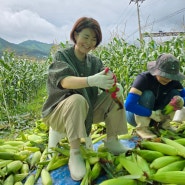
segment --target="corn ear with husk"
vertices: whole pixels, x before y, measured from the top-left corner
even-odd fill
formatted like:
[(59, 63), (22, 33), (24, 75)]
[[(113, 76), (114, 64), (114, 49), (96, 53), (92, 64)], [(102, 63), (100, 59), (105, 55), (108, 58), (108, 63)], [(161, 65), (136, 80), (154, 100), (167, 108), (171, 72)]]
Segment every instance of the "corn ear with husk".
[(25, 185), (34, 185), (35, 183), (35, 175), (34, 174), (30, 174), (32, 175), (28, 176), (24, 184)]
[(4, 185), (13, 185), (14, 183), (14, 178), (13, 174), (10, 174), (5, 180), (3, 184)]
[(0, 168), (3, 168), (4, 167), (11, 162), (13, 161), (11, 160), (4, 160), (0, 161)]
[(45, 147), (44, 151), (43, 151), (41, 156), (40, 159), (39, 163), (38, 162), (37, 169), (35, 175), (35, 180), (36, 182), (39, 177), (44, 166), (45, 165), (39, 164), (40, 163), (45, 162), (47, 158), (48, 154), (48, 147)]
[(30, 162), (30, 169), (32, 169), (39, 163), (41, 156), (42, 155), (40, 151), (36, 151), (35, 154), (34, 152)]
[(126, 176), (122, 176), (120, 177), (106, 180), (99, 184), (100, 185), (137, 185), (138, 184), (136, 180), (135, 179), (127, 178)]
[(53, 162), (50, 166), (47, 166), (47, 170), (50, 171), (54, 170), (67, 164), (69, 159), (68, 157), (63, 157), (65, 158), (58, 158), (55, 162), (54, 160), (54, 164)]
[(23, 163), (23, 164), (20, 171), (22, 173), (29, 173), (29, 167), (28, 163)]
[(136, 155), (136, 161), (138, 165), (142, 170), (147, 177), (148, 178), (150, 178), (151, 174), (151, 170), (150, 169), (149, 164), (144, 158), (139, 155)]
[(6, 166), (1, 170), (4, 172), (8, 174), (15, 173), (16, 173), (21, 169), (23, 164), (22, 161), (16, 160), (17, 161), (13, 161), (10, 163), (6, 165), (8, 166)]
[(14, 182), (17, 182), (22, 181), (30, 174), (28, 173), (22, 173), (20, 174), (14, 174)]
[(185, 138), (180, 138), (173, 140), (180, 144), (184, 146), (185, 146)]
[(183, 157), (185, 157), (185, 146), (182, 145), (174, 140), (168, 139), (170, 138), (164, 138), (163, 136), (162, 140), (167, 144), (170, 146), (174, 147), (176, 150), (178, 155), (179, 155)]
[(147, 149), (158, 151), (166, 155), (177, 155), (178, 151), (177, 153), (177, 148), (173, 146), (169, 145), (165, 143), (156, 142), (150, 141), (141, 141), (141, 147)]
[(19, 155), (18, 153), (8, 152), (0, 152), (0, 159), (9, 160), (21, 160), (22, 161), (24, 160), (29, 156), (25, 155)]
[(88, 157), (87, 161), (88, 160), (91, 166), (92, 165), (93, 165), (97, 163), (98, 161), (99, 163), (100, 158), (97, 156), (91, 156), (93, 157)]
[(158, 158), (157, 158), (153, 161), (152, 162), (151, 164), (150, 162), (150, 168), (159, 169), (173, 162), (178, 161), (183, 159), (179, 156), (163, 156)]
[(13, 185), (23, 185), (23, 184), (20, 180), (19, 182), (17, 182)]
[(52, 179), (50, 174), (46, 168), (43, 168), (41, 172), (41, 175), (42, 185), (52, 185), (53, 183)]
[(94, 164), (91, 170), (90, 175), (91, 177), (91, 181), (93, 181), (99, 177), (101, 172), (102, 168), (99, 162), (95, 163), (97, 164)]
[(137, 154), (144, 158), (147, 162), (151, 162), (156, 159), (160, 157), (164, 156), (164, 154), (158, 151), (155, 151), (147, 149), (137, 149), (135, 150), (134, 150)]
[(158, 173), (168, 171), (179, 171), (183, 170), (183, 169), (185, 165), (185, 160), (179, 160), (181, 161), (176, 161), (169, 164), (159, 169), (158, 169), (156, 173)]
[(119, 157), (119, 161), (122, 165), (128, 172), (130, 175), (136, 175), (138, 176), (140, 181), (144, 182), (146, 179), (146, 177), (144, 173), (140, 167), (139, 167), (137, 163), (127, 159), (124, 155), (120, 155)]
[(168, 171), (164, 172), (160, 172), (152, 175), (151, 179), (158, 182), (168, 184), (166, 183), (171, 184), (185, 184), (185, 171)]

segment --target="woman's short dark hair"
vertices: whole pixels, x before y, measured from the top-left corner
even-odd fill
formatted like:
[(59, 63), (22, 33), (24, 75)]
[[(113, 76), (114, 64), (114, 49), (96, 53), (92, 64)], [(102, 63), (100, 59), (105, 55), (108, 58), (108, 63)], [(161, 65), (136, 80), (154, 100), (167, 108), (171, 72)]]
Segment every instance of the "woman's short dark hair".
[(80, 32), (84, 29), (86, 28), (90, 28), (94, 30), (96, 35), (97, 40), (96, 47), (99, 45), (102, 40), (102, 34), (101, 29), (99, 24), (95, 19), (86, 17), (82, 17), (78, 19), (74, 25), (71, 31), (70, 36), (70, 38), (75, 44), (76, 42), (74, 35), (75, 32), (79, 33)]

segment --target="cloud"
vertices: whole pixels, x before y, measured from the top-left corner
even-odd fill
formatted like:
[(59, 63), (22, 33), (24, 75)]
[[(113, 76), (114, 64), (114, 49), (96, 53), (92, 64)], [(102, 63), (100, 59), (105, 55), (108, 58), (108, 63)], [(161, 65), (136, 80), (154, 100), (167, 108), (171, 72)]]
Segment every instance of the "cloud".
[[(101, 26), (103, 34), (103, 42), (109, 41), (114, 35), (118, 35), (130, 40), (139, 38), (138, 28), (137, 5), (133, 2), (129, 4), (130, 0), (118, 0), (114, 1), (110, 0), (93, 0), (89, 1), (85, 0), (34, 0), (30, 1), (20, 0), (9, 0), (1, 2), (0, 11), (1, 11), (0, 18), (0, 37), (1, 37), (11, 42), (18, 43), (27, 40), (37, 40), (42, 42), (51, 43), (54, 41), (59, 42), (69, 40), (70, 31), (77, 18), (84, 16), (92, 17), (98, 20)], [(166, 31), (177, 31), (184, 30), (184, 22), (183, 18), (185, 11), (178, 13), (178, 11), (184, 7), (184, 0), (171, 1), (167, 0), (160, 1), (156, 0), (146, 0), (139, 6), (140, 14), (140, 18), (142, 30), (143, 32), (148, 31), (157, 31), (161, 30)]]
[[(142, 22), (143, 26), (146, 22), (144, 21), (148, 20), (147, 24), (145, 25), (149, 24), (148, 28), (152, 29), (151, 28), (151, 26), (154, 30), (158, 30), (158, 27), (162, 28), (166, 28), (166, 31), (170, 31), (172, 29), (177, 28), (176, 32), (182, 26), (182, 22), (179, 20), (182, 20), (184, 15), (185, 15), (185, 8), (183, 0), (176, 0), (174, 3), (173, 1), (169, 3), (169, 1), (168, 0), (160, 1), (160, 4), (158, 0), (152, 0), (152, 3), (148, 2), (150, 1), (145, 1), (142, 6), (141, 9), (142, 15), (141, 13)], [(144, 16), (147, 15), (147, 17)], [(180, 13), (181, 11), (181, 15)]]
[(0, 14), (0, 20), (4, 20), (0, 21), (1, 33), (4, 33), (4, 38), (9, 38), (15, 42), (17, 42), (20, 40), (26, 40), (32, 38), (33, 40), (36, 39), (40, 38), (41, 41), (51, 40), (51, 39), (58, 31), (56, 27), (55, 26), (39, 16), (38, 14), (29, 10), (23, 10), (15, 12), (9, 11), (5, 11)]

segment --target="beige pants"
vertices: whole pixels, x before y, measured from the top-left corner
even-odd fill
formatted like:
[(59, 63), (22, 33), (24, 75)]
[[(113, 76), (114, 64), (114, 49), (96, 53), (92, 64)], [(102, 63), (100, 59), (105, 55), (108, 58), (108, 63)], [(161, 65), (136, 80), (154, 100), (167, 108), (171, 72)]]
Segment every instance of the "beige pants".
[[(82, 96), (78, 94), (74, 94), (59, 103), (57, 107), (45, 118), (42, 120), (49, 126), (54, 130), (62, 133), (66, 133), (69, 141), (70, 142), (79, 138), (83, 138), (87, 137), (85, 126), (84, 122), (85, 122), (88, 111), (88, 104), (85, 98)], [(106, 132), (108, 136), (115, 136), (125, 134), (127, 133), (127, 123), (126, 118), (125, 109), (118, 110), (118, 106), (112, 99), (109, 94), (105, 93), (102, 93), (99, 97), (95, 105), (93, 117), (93, 123), (105, 122), (106, 126)]]

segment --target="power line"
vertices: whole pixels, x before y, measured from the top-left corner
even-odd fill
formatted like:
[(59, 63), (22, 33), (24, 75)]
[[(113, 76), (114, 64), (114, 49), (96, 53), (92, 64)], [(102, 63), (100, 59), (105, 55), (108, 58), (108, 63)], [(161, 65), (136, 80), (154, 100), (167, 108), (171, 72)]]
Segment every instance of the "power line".
[[(185, 11), (185, 8), (181, 9), (175, 12), (163, 17), (160, 19), (155, 20), (154, 22), (156, 23), (163, 21), (178, 14), (183, 13), (181, 12)], [(147, 25), (141, 28), (145, 28), (150, 26), (153, 25), (153, 21), (152, 23), (150, 23)]]
[[(148, 27), (154, 24), (154, 22), (157, 23), (165, 20), (170, 18), (171, 17), (172, 17), (185, 11), (185, 8), (183, 8), (181, 9), (176, 11), (168, 15), (156, 20), (152, 22), (147, 24), (147, 25), (140, 27), (143, 29)], [(138, 32), (138, 29), (136, 29), (133, 33), (128, 36), (127, 39), (131, 37), (133, 35)]]
[(113, 30), (116, 26), (117, 28), (120, 24), (125, 23), (126, 26), (127, 18), (131, 17), (134, 13), (134, 12), (133, 8), (131, 11), (128, 9), (129, 5), (129, 3), (126, 8), (122, 10), (121, 14), (119, 16), (117, 21), (117, 25), (115, 26), (113, 26)]

